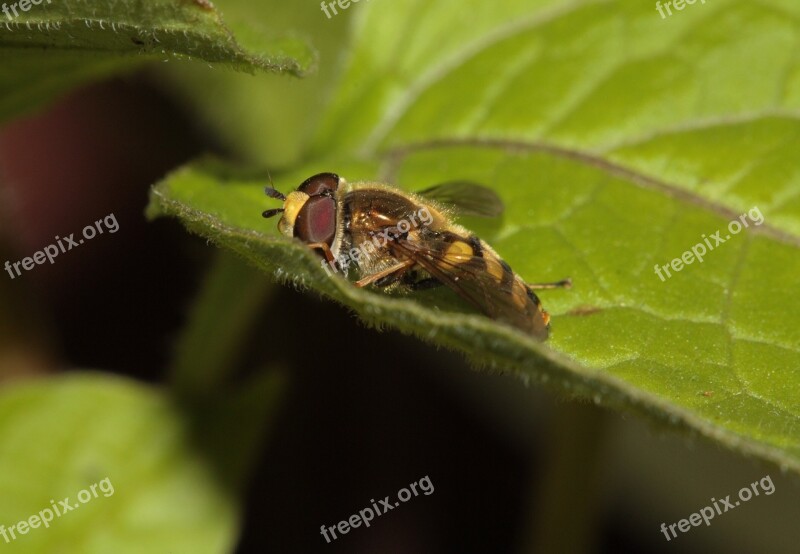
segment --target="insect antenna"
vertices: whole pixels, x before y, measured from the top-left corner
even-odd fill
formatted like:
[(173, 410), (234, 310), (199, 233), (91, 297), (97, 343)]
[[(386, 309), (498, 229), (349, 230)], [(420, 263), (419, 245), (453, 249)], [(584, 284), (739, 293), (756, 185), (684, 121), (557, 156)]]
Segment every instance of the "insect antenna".
[(266, 210), (261, 215), (265, 218), (270, 218), (284, 211), (284, 208), (278, 208), (274, 209), (270, 209)]
[(283, 201), (287, 200), (286, 199), (285, 195), (284, 195), (275, 189), (268, 185), (265, 189), (265, 194), (271, 198), (279, 199)]
[[(285, 202), (286, 198), (284, 195), (275, 189), (271, 176), (268, 169), (269, 186), (265, 187), (265, 194), (271, 198), (279, 199)], [(264, 216), (267, 217), (272, 217), (270, 216)]]

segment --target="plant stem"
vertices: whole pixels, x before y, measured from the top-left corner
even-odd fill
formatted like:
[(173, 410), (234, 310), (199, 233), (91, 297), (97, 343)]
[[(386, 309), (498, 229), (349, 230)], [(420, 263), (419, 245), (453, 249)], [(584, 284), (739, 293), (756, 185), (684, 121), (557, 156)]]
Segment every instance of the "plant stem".
[(234, 370), (248, 335), (247, 331), (257, 316), (268, 294), (274, 287), (268, 278), (232, 253), (220, 251), (203, 284), (189, 316), (188, 323), (179, 339), (169, 378), (174, 391), (183, 396), (195, 397), (208, 395), (218, 388)]
[(532, 489), (539, 493), (532, 496), (533, 502), (527, 520), (531, 525), (526, 528), (521, 553), (536, 553), (567, 552), (574, 554), (593, 551), (596, 510), (601, 474), (599, 460), (607, 415), (604, 411), (593, 405), (574, 402), (559, 402), (555, 409), (552, 440), (546, 446), (548, 450), (544, 471), (532, 477)]

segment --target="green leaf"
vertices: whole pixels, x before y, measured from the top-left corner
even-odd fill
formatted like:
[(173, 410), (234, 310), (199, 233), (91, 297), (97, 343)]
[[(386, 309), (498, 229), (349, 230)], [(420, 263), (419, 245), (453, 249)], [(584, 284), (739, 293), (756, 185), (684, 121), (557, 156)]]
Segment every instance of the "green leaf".
[[(492, 245), (526, 281), (537, 282), (573, 277), (572, 291), (542, 291), (541, 300), (552, 316), (552, 337), (545, 345), (469, 311), (447, 289), (398, 298), (356, 288), (341, 278), (327, 276), (309, 249), (278, 236), (273, 221), (262, 221), (259, 212), (276, 204), (263, 196), (264, 179), (251, 179), (206, 163), (178, 171), (154, 189), (149, 215), (176, 215), (193, 231), (239, 253), (278, 279), (294, 281), (345, 304), (371, 323), (392, 326), (433, 342), (463, 350), (474, 362), (510, 369), (525, 379), (704, 435), (738, 452), (758, 456), (800, 473), (800, 334), (800, 299), (793, 289), (800, 266), (800, 180), (795, 153), (800, 99), (800, 70), (790, 54), (800, 35), (794, 21), (800, 9), (787, 1), (697, 3), (663, 20), (651, 5), (633, 1), (561, 3), (523, 0), (498, 5), (464, 1), (354, 4), (345, 16), (355, 18), (340, 83), (306, 162), (273, 178), (284, 193), (317, 171), (335, 171), (352, 181), (379, 179), (412, 190), (459, 179), (486, 183), (499, 193), (508, 208), (501, 222), (462, 221)], [(724, 242), (662, 281), (655, 272), (718, 231)], [(749, 221), (746, 229), (728, 232), (732, 220)]]
[[(263, 428), (264, 406), (274, 406), (277, 381), (272, 378), (242, 395), (246, 401), (223, 401), (225, 413), (184, 408), (157, 390), (126, 380), (88, 373), (75, 374), (4, 389), (0, 395), (0, 516), (11, 548), (31, 554), (59, 552), (101, 553), (186, 552), (217, 554), (232, 551), (238, 536), (239, 515), (238, 498), (243, 476)], [(25, 534), (12, 534), (10, 527), (33, 516), (53, 518), (45, 529), (37, 519)], [(244, 431), (241, 425), (231, 426), (231, 418), (243, 418), (253, 423)], [(54, 511), (65, 497), (74, 509)]]
[(129, 70), (144, 61), (195, 60), (223, 64), (234, 69), (251, 72), (265, 71), (303, 75), (314, 67), (314, 52), (302, 40), (260, 27), (255, 31), (252, 26), (239, 22), (232, 26), (227, 25), (219, 11), (207, 0), (156, 0), (145, 2), (126, 0), (107, 2), (80, 0), (43, 0), (40, 5), (26, 4), (29, 9), (23, 12), (16, 2), (17, 18), (12, 11), (0, 18), (0, 120), (31, 109), (69, 88), (90, 80)]
[(216, 139), (239, 157), (262, 167), (268, 161), (270, 168), (290, 166), (304, 155), (325, 107), (324, 98), (334, 89), (338, 75), (340, 53), (348, 37), (347, 28), (352, 18), (322, 18), (318, 3), (238, 0), (220, 0), (215, 3), (224, 14), (229, 25), (268, 21), (271, 27), (281, 29), (300, 29), (301, 36), (311, 37), (318, 56), (318, 70), (300, 80), (288, 79), (269, 73), (252, 75), (231, 71), (209, 71), (206, 65), (200, 62), (184, 64), (158, 64), (160, 82), (177, 96), (179, 102), (194, 108), (200, 122), (211, 129)]

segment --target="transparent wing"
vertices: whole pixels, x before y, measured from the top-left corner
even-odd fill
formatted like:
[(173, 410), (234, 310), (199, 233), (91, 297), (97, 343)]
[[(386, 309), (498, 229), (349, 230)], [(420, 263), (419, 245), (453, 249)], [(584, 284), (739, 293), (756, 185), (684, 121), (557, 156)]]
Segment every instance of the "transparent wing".
[[(411, 258), (435, 278), (447, 286), (492, 319), (503, 321), (543, 340), (548, 336), (548, 317), (541, 308), (538, 298), (512, 273), (507, 265), (493, 257), (456, 252), (452, 249), (453, 237), (444, 234), (433, 238), (428, 237), (421, 241), (401, 238), (390, 244), (395, 256), (401, 258)], [(456, 236), (457, 241), (465, 242)]]
[(469, 181), (450, 181), (416, 192), (423, 197), (431, 199), (444, 205), (453, 207), (459, 215), (467, 215), (490, 218), (499, 217), (504, 212), (504, 205), (500, 197), (491, 188)]

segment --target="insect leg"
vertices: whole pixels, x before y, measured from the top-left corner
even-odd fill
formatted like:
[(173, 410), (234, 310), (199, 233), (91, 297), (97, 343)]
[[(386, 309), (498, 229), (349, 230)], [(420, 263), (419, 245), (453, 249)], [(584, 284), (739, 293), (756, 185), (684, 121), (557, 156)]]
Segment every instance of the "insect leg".
[(385, 288), (396, 283), (402, 279), (402, 275), (398, 273), (393, 273), (375, 281), (373, 285), (380, 288)]
[(413, 291), (426, 290), (438, 287), (444, 285), (441, 281), (432, 277), (428, 277), (414, 280), (415, 274), (413, 273), (406, 273), (403, 277), (403, 284)]
[(368, 276), (354, 283), (356, 287), (360, 288), (368, 285), (380, 279), (398, 272), (403, 272), (417, 263), (413, 260), (409, 259), (383, 270)]
[(572, 284), (571, 278), (567, 278), (557, 282), (547, 283), (527, 283), (528, 288), (535, 290), (542, 289), (571, 288)]
[(308, 246), (316, 251), (318, 249), (322, 251), (326, 259), (329, 263), (336, 261), (327, 243), (309, 243)]

